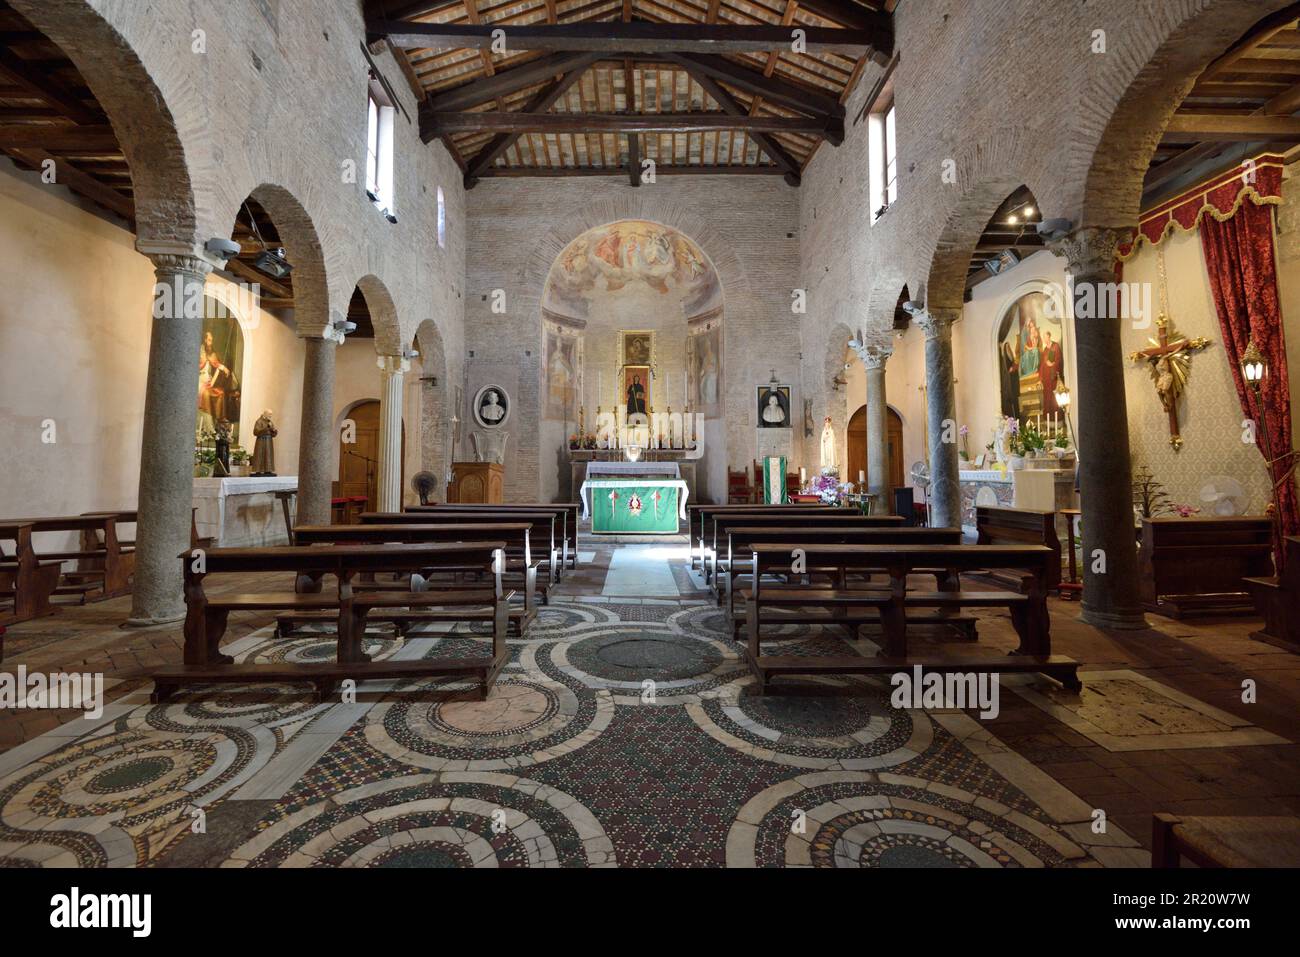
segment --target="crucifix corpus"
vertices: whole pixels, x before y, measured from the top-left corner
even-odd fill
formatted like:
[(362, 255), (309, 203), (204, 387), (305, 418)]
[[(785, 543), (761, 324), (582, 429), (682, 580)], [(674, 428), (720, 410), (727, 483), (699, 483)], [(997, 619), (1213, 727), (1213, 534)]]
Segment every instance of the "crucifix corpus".
[(1157, 338), (1148, 339), (1149, 347), (1129, 354), (1132, 361), (1146, 361), (1154, 384), (1162, 405), (1168, 415), (1171, 446), (1177, 451), (1182, 445), (1177, 414), (1177, 402), (1185, 389), (1190, 372), (1190, 363), (1193, 352), (1202, 350), (1211, 344), (1209, 339), (1204, 337), (1188, 338), (1179, 334), (1167, 317), (1161, 315), (1157, 321)]

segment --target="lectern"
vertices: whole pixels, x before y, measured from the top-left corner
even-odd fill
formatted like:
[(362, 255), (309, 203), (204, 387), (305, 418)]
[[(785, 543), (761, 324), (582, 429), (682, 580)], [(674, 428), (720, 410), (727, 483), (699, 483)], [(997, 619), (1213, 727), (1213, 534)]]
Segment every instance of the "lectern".
[(502, 464), (485, 462), (455, 462), (453, 466), (453, 478), (447, 489), (447, 503), (476, 504), (499, 504), (503, 502), (504, 469)]

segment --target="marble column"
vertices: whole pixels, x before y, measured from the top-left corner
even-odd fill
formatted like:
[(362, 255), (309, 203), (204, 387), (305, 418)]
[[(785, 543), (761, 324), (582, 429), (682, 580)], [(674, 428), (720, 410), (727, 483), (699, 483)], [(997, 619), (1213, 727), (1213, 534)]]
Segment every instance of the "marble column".
[(1100, 228), (1082, 228), (1052, 245), (1053, 252), (1065, 258), (1072, 282), (1070, 303), (1073, 307), (1077, 381), (1070, 410), (1077, 424), (1084, 587), (1080, 619), (1099, 627), (1133, 629), (1146, 627), (1140, 604), (1136, 546), (1133, 525), (1132, 476), (1121, 337), (1122, 316), (1114, 315), (1115, 249), (1132, 231)]
[(402, 431), (404, 373), (409, 371), (409, 361), (399, 356), (380, 356), (377, 363), (381, 371), (382, 381), (380, 415), (378, 490), (376, 511), (400, 512), (402, 508)]
[(915, 316), (925, 336), (925, 357), (927, 412), (927, 436), (929, 456), (930, 482), (927, 497), (930, 526), (960, 528), (962, 523), (959, 478), (959, 465), (953, 361), (951, 343), (952, 323), (960, 317), (961, 309), (932, 307)]
[[(873, 513), (888, 514), (892, 511), (892, 491), (889, 485), (888, 420), (885, 380), (886, 363), (892, 352), (891, 346), (865, 345), (855, 350), (864, 367), (866, 386), (866, 414), (867, 491), (873, 501)], [(847, 480), (856, 480), (857, 475), (847, 476)]]
[(331, 336), (303, 335), (305, 356), (300, 434), (296, 523), (306, 525), (325, 525), (331, 522), (332, 485), (335, 473), (335, 452), (337, 436), (333, 421), (333, 394), (337, 340)]
[(156, 280), (143, 419), (132, 609), (127, 624), (141, 626), (180, 620), (185, 614), (181, 553), (190, 548), (196, 420), (195, 358), (200, 348), (205, 280), (213, 265), (193, 252), (154, 252), (144, 243), (139, 247), (154, 263)]

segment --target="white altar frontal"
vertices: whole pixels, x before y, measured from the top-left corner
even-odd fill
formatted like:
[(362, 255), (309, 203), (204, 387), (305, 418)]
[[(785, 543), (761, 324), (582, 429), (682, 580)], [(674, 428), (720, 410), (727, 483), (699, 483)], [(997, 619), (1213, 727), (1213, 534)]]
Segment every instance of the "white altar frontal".
[(578, 491), (583, 508), (583, 518), (590, 521), (592, 516), (592, 495), (595, 490), (622, 487), (676, 487), (679, 519), (686, 520), (687, 483), (681, 479), (678, 463), (671, 461), (631, 462), (623, 461), (594, 461), (587, 464), (586, 477)]
[[(214, 545), (228, 547), (254, 547), (290, 544), (282, 503), (275, 493), (297, 492), (298, 476), (257, 477), (197, 478), (193, 480), (193, 503), (196, 508), (195, 521), (199, 538), (211, 538)], [(289, 520), (294, 521), (296, 510), (296, 496), (289, 506)]]
[(1074, 471), (1072, 466), (1068, 468), (1029, 468), (1009, 470), (960, 470), (959, 475), (963, 530), (970, 534), (975, 531), (976, 518), (975, 514), (977, 506), (995, 506), (1057, 512), (1075, 506)]

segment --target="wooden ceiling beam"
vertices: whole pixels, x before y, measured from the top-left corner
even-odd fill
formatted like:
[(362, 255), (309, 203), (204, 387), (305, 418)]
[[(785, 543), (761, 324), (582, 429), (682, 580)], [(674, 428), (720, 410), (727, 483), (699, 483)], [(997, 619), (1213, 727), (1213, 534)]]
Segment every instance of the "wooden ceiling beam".
[(38, 147), (6, 149), (10, 156), (39, 171), (47, 160), (53, 164), (56, 185), (65, 186), (128, 220), (134, 220), (134, 205), (132, 200), (118, 191), (79, 169), (68, 161), (53, 156), (44, 149)]
[[(738, 25), (604, 21), (563, 24), (529, 24), (525, 25), (413, 23), (387, 20), (366, 23), (369, 42), (386, 38), (398, 47), (414, 49), (490, 49), (495, 31), (503, 30), (508, 50), (545, 50), (648, 53), (669, 52), (708, 54), (757, 53), (792, 49), (793, 28), (774, 25), (743, 26)], [(876, 49), (883, 40), (892, 50), (892, 30), (801, 27), (808, 53), (837, 53), (856, 58)]]
[(490, 77), (480, 78), (463, 85), (435, 93), (421, 105), (422, 111), (441, 112), (459, 111), (483, 104), (550, 80), (577, 68), (589, 66), (594, 60), (592, 53), (562, 53), (545, 56), (508, 70), (500, 70)]
[[(735, 117), (745, 116), (746, 112), (735, 98), (707, 73), (690, 60), (684, 60), (682, 64), (686, 71), (725, 112)], [(751, 135), (783, 174), (787, 184), (797, 188), (801, 183), (801, 168), (793, 156), (772, 137), (764, 133), (756, 132)]]
[(723, 82), (752, 95), (762, 96), (766, 101), (805, 113), (825, 115), (842, 120), (846, 111), (834, 96), (820, 92), (773, 77), (766, 77), (759, 71), (753, 70), (721, 57), (679, 53), (673, 53), (667, 58), (695, 75), (698, 83), (700, 75)]
[(1162, 143), (1241, 142), (1273, 140), (1300, 143), (1300, 118), (1281, 115), (1239, 115), (1176, 113), (1169, 122), (1162, 138)]
[(243, 259), (236, 257), (227, 261), (225, 270), (244, 282), (259, 284), (262, 293), (269, 294), (269, 298), (284, 300), (292, 300), (293, 296), (292, 290), (273, 278), (265, 274)]
[(1198, 83), (1203, 83), (1232, 70), (1236, 64), (1247, 58), (1251, 52), (1291, 26), (1300, 16), (1300, 3), (1292, 3), (1255, 24), (1234, 46), (1208, 66), (1198, 78)]
[(820, 117), (790, 117), (766, 115), (735, 115), (723, 112), (629, 114), (612, 113), (429, 112), (422, 121), (422, 134), (442, 135), (472, 132), (543, 133), (610, 133), (643, 132), (682, 133), (709, 131), (742, 130), (746, 132), (791, 133), (825, 136), (831, 120)]
[(628, 170), (630, 185), (635, 188), (641, 186), (641, 168), (640, 137), (638, 133), (632, 132), (627, 134), (628, 150)]
[[(577, 176), (617, 176), (626, 171), (617, 167), (605, 168), (493, 167), (482, 178), (506, 178), (539, 177), (551, 178)], [(656, 164), (656, 176), (665, 175), (784, 175), (784, 170), (774, 165), (755, 166), (735, 165), (682, 165)]]
[(49, 150), (83, 150), (121, 153), (120, 146), (113, 128), (107, 125), (79, 126), (40, 124), (0, 125), (0, 148), (40, 147)]
[[(558, 101), (582, 75), (595, 60), (594, 56), (582, 57), (565, 73), (554, 80), (525, 106), (525, 113), (540, 113), (546, 111)], [(465, 177), (465, 188), (472, 188), (484, 171), (488, 169), (496, 159), (518, 140), (519, 133), (501, 133), (496, 136), (466, 164)], [(426, 113), (422, 112), (420, 120), (423, 134)]]
[(88, 109), (69, 91), (60, 88), (47, 77), (31, 69), (29, 65), (9, 49), (0, 47), (0, 76), (7, 75), (20, 87), (47, 103), (61, 114), (79, 124), (88, 125), (99, 123), (101, 119)]

